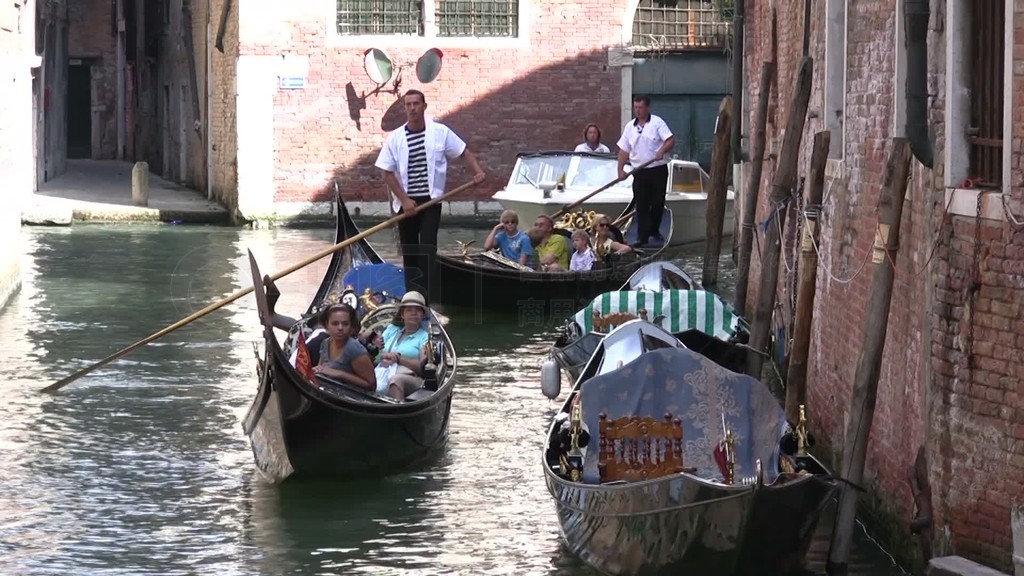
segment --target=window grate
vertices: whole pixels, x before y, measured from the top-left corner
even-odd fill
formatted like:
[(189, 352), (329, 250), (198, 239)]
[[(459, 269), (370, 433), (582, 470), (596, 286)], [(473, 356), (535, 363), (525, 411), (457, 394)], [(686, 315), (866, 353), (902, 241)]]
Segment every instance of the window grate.
[(979, 185), (996, 187), (1002, 183), (1002, 149), (1004, 145), (1003, 128), (1003, 91), (1005, 0), (975, 0), (971, 25), (970, 43), (971, 47), (970, 97), (971, 123), (967, 133), (970, 146), (969, 177), (978, 180)]
[(339, 35), (423, 35), (422, 0), (337, 0), (337, 31)]
[(657, 50), (672, 49), (692, 49), (696, 48), (723, 49), (731, 44), (732, 24), (723, 18), (718, 8), (710, 0), (677, 0), (673, 3), (662, 0), (641, 0), (634, 17), (633, 32), (633, 45)]
[(437, 0), (436, 16), (439, 36), (454, 37), (518, 37), (519, 0)]

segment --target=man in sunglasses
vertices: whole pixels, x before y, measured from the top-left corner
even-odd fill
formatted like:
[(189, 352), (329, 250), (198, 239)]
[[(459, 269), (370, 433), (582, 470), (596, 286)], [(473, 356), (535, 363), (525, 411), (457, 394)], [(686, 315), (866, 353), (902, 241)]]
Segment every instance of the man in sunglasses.
[(625, 166), (628, 161), (634, 168), (651, 162), (642, 169), (635, 169), (631, 172), (633, 179), (632, 184), (638, 228), (638, 236), (632, 247), (643, 247), (651, 238), (659, 245), (665, 241), (659, 230), (664, 211), (668, 176), (668, 153), (674, 146), (674, 136), (663, 119), (650, 113), (650, 98), (645, 95), (637, 95), (632, 99), (635, 118), (624, 126), (622, 135), (617, 143), (618, 149), (618, 172), (620, 180), (626, 178)]

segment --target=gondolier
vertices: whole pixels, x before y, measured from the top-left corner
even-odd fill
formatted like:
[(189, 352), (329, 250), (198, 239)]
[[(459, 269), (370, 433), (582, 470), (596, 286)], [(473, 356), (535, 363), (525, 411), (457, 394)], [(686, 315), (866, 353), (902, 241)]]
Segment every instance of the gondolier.
[(627, 175), (624, 169), (627, 162), (636, 167), (649, 163), (645, 168), (634, 170), (632, 183), (638, 224), (638, 237), (632, 246), (639, 247), (644, 246), (651, 237), (659, 245), (663, 240), (658, 228), (664, 211), (668, 173), (668, 152), (674, 147), (674, 136), (664, 120), (649, 112), (650, 98), (644, 95), (638, 95), (633, 98), (634, 119), (626, 123), (618, 143), (618, 171), (620, 179), (625, 179)]
[[(448, 127), (425, 117), (426, 102), (424, 94), (417, 90), (410, 90), (402, 97), (408, 122), (389, 134), (375, 164), (384, 174), (385, 181), (391, 194), (392, 208), (397, 214), (414, 210), (417, 206), (444, 194), (449, 159), (462, 157), (474, 175), (474, 182), (480, 184), (485, 178), (485, 174), (464, 141)], [(431, 284), (442, 206), (437, 204), (414, 216), (400, 221), (398, 225), (407, 289), (419, 291), (427, 296), (428, 302), (432, 302)]]

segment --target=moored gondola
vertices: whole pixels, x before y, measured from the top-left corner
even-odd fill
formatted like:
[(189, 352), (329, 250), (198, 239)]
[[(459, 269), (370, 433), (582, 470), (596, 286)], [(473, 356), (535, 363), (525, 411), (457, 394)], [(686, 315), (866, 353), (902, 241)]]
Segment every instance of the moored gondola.
[(619, 326), (601, 341), (548, 431), (541, 461), (546, 484), (554, 501), (564, 541), (572, 552), (603, 573), (618, 575), (712, 574), (721, 575), (789, 574), (801, 567), (822, 510), (835, 489), (835, 480), (817, 460), (805, 453), (806, 423), (802, 421), (792, 431), (778, 402), (758, 380), (728, 370), (690, 350), (665, 329), (649, 322), (634, 320)]
[[(655, 261), (667, 246), (673, 227), (671, 210), (665, 209), (659, 231), (663, 240), (658, 245), (649, 245), (625, 254), (607, 254), (592, 270), (544, 272), (509, 260), (492, 251), (473, 251), (465, 244), (460, 255), (437, 253), (439, 303), (447, 307), (472, 307), (480, 312), (497, 311), (549, 316), (560, 314), (568, 315), (596, 295), (619, 286), (644, 264)], [(635, 243), (637, 228), (631, 204), (615, 221), (619, 226), (613, 226), (612, 233), (616, 240), (628, 244)], [(591, 229), (596, 214), (576, 212), (565, 214), (553, 232), (569, 238), (574, 228)]]
[(646, 319), (662, 326), (690, 348), (731, 370), (741, 371), (746, 358), (745, 343), (750, 335), (746, 320), (736, 314), (730, 304), (713, 292), (702, 290), (698, 282), (672, 262), (659, 261), (646, 264), (638, 270), (617, 290), (600, 294), (565, 321), (550, 351), (551, 359), (542, 368), (542, 383), (545, 394), (555, 398), (560, 390), (560, 369), (574, 382), (600, 342), (613, 328), (629, 320)]
[[(334, 253), (318, 290), (302, 319), (293, 325), (282, 343), (273, 328), (282, 327), (273, 308), (278, 293), (275, 286), (260, 274), (254, 258), (249, 255), (260, 318), (264, 328), (264, 356), (258, 360), (259, 389), (243, 421), (243, 430), (249, 438), (257, 467), (273, 482), (293, 476), (364, 477), (398, 472), (422, 463), (437, 455), (446, 443), (457, 359), (453, 344), (432, 309), (423, 322), (430, 336), (428, 358), (423, 371), (425, 386), (400, 402), (318, 375), (313, 381), (300, 374), (294, 363), (301, 346), (299, 336), (309, 333), (321, 308), (343, 301), (357, 308), (364, 327), (381, 329), (392, 320), (405, 289), (402, 269), (383, 261), (364, 238)], [(359, 233), (339, 197), (337, 239), (339, 243)]]

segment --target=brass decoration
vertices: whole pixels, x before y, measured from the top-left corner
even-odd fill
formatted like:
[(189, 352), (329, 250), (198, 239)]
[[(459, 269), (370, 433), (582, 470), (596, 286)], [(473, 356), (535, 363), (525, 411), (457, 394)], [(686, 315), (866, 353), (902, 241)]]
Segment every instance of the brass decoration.
[(581, 209), (575, 212), (567, 212), (562, 216), (560, 220), (555, 223), (556, 228), (569, 230), (582, 229), (590, 231), (596, 228), (597, 213), (593, 210), (585, 212)]
[(804, 405), (799, 405), (799, 418), (796, 430), (797, 444), (797, 456), (807, 456), (807, 425)]
[(610, 421), (604, 411), (599, 416), (599, 459), (598, 463), (599, 475), (602, 482), (610, 482), (619, 480), (640, 481), (685, 472), (683, 453), (683, 432), (681, 419), (667, 412), (661, 421), (652, 417), (626, 416)]
[(499, 248), (488, 251), (483, 251), (481, 254), (485, 257), (499, 263), (524, 272), (534, 272), (534, 269), (508, 258), (501, 253)]
[(363, 295), (360, 296), (360, 300), (366, 312), (369, 312), (378, 308), (380, 306), (373, 301), (373, 297), (371, 291), (371, 290), (368, 286), (364, 291)]
[(726, 451), (725, 458), (727, 473), (725, 480), (725, 484), (733, 484), (735, 476), (735, 454), (734, 450), (735, 438), (731, 429), (726, 430), (725, 443), (725, 447)]
[(468, 250), (471, 245), (475, 243), (475, 240), (471, 240), (465, 243), (457, 240), (457, 244), (461, 247), (461, 255), (466, 261), (470, 260)]
[(610, 332), (613, 328), (631, 320), (637, 319), (637, 316), (626, 312), (621, 312), (611, 313), (607, 315), (602, 315), (598, 310), (594, 309), (593, 314), (593, 331), (597, 332), (604, 331)]

